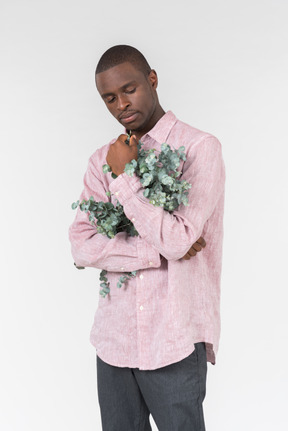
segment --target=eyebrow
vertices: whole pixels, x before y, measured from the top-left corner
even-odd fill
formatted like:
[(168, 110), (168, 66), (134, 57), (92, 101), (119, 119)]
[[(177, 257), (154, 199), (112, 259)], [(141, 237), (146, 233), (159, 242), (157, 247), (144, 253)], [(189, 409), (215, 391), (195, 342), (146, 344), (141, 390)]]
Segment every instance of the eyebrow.
[[(121, 87), (120, 86), (120, 90), (124, 90), (131, 85), (135, 85), (136, 83), (136, 81), (131, 81), (125, 84)], [(109, 93), (104, 93), (100, 96), (103, 98), (113, 95), (115, 94), (111, 92)]]

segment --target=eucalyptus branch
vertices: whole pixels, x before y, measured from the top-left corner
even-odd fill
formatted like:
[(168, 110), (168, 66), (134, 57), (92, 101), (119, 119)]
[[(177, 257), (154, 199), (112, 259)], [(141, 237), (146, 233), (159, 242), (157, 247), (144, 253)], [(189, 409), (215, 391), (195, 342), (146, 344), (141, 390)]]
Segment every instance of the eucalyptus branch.
[[(138, 149), (138, 158), (126, 164), (124, 171), (130, 176), (136, 175), (139, 177), (144, 189), (143, 194), (149, 201), (152, 205), (161, 207), (168, 212), (172, 212), (178, 208), (180, 204), (188, 205), (188, 191), (192, 185), (185, 180), (179, 180), (182, 172), (178, 171), (181, 161), (186, 161), (185, 148), (184, 145), (174, 150), (166, 143), (161, 144), (161, 151), (154, 149), (145, 150), (142, 148), (143, 144), (140, 140), (137, 145)], [(72, 204), (73, 209), (79, 207), (81, 211), (88, 213), (89, 220), (97, 229), (97, 233), (103, 234), (109, 238), (114, 238), (117, 233), (126, 231), (128, 236), (137, 236), (139, 235), (133, 224), (126, 216), (122, 205), (117, 200), (115, 206), (110, 202), (96, 202), (92, 196), (87, 200), (77, 201)], [(104, 297), (110, 292), (110, 284), (107, 277), (107, 271), (102, 270), (100, 274), (100, 295)], [(123, 284), (136, 275), (137, 271), (125, 272), (119, 279), (116, 287), (121, 288)], [(104, 174), (111, 172), (111, 167), (107, 164), (102, 167)], [(130, 131), (125, 142), (128, 146), (131, 135)], [(111, 198), (111, 192), (106, 192), (107, 196)], [(113, 172), (112, 174), (113, 179), (117, 177)]]

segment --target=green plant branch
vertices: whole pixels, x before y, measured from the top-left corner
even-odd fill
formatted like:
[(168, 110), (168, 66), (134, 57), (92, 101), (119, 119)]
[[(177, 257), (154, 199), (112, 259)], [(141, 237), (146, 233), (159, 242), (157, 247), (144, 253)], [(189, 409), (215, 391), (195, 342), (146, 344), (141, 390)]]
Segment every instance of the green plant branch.
[[(178, 179), (182, 172), (178, 170), (181, 162), (186, 160), (185, 149), (184, 145), (174, 150), (166, 143), (161, 144), (161, 151), (154, 149), (145, 150), (142, 148), (143, 144), (140, 140), (137, 145), (138, 149), (138, 158), (126, 164), (124, 171), (130, 176), (137, 175), (144, 189), (143, 194), (149, 201), (150, 204), (161, 207), (168, 212), (172, 212), (178, 208), (180, 204), (188, 205), (188, 191), (192, 185), (185, 180)], [(88, 213), (89, 220), (97, 229), (97, 233), (103, 234), (109, 238), (114, 238), (117, 233), (122, 232), (127, 232), (128, 236), (137, 236), (139, 235), (133, 224), (125, 215), (123, 206), (117, 201), (115, 206), (110, 202), (96, 202), (92, 196), (87, 200), (77, 201), (72, 204), (73, 209), (79, 207), (81, 211)], [(107, 277), (107, 271), (102, 270), (100, 274), (100, 295), (104, 297), (110, 292), (110, 284)], [(123, 284), (136, 275), (137, 271), (124, 273), (116, 284), (119, 289)], [(111, 167), (107, 164), (102, 167), (104, 174), (111, 172)], [(131, 131), (130, 131), (125, 142), (128, 146), (131, 136)], [(107, 190), (106, 195), (111, 198), (111, 193)], [(112, 173), (112, 178), (118, 177)]]

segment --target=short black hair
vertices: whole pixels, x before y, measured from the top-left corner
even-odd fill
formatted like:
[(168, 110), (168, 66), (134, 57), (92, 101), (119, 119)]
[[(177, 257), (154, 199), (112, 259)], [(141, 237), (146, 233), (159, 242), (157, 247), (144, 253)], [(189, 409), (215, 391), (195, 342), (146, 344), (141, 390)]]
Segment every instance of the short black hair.
[(144, 75), (149, 75), (151, 69), (146, 59), (142, 53), (134, 47), (127, 45), (117, 45), (108, 49), (101, 57), (97, 65), (96, 69), (95, 74), (98, 74), (125, 62), (130, 62), (136, 68), (144, 73)]

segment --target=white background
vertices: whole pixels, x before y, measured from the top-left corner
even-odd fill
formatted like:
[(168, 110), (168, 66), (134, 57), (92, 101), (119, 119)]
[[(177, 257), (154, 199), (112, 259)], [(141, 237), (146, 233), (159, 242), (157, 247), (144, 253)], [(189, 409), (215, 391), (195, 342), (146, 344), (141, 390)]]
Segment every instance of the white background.
[(287, 426), (287, 262), (287, 133), (287, 0), (151, 1), (130, 1), (0, 0), (1, 122), (1, 189), (0, 408), (0, 428), (6, 431), (101, 430), (101, 424), (97, 398), (95, 350), (88, 340), (99, 297), (98, 270), (77, 271), (73, 265), (67, 231), (75, 215), (70, 206), (79, 196), (88, 159), (94, 150), (122, 132), (122, 128), (110, 115), (97, 93), (94, 82), (94, 69), (101, 54), (112, 45), (122, 43), (130, 44), (141, 50), (158, 73), (160, 102), (165, 110), (171, 109), (183, 121), (217, 136), (222, 143), (227, 175), (222, 290), (222, 330), (220, 348), (215, 368), (209, 364), (205, 410), (207, 431), (282, 430)]

